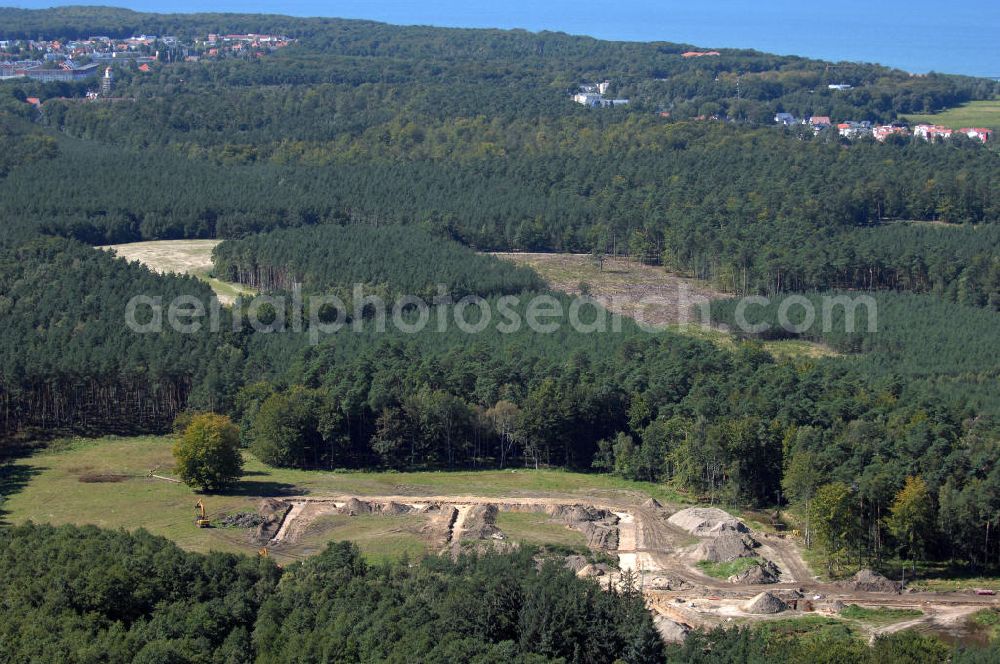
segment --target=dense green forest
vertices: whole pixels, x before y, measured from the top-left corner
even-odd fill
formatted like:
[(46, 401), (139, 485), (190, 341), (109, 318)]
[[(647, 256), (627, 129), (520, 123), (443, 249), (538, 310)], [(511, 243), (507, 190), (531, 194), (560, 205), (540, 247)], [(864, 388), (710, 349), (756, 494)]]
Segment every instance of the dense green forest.
[(438, 293), (439, 284), (453, 297), (502, 295), (542, 289), (543, 283), (533, 271), (491, 257), (480, 255), (457, 243), (445, 240), (417, 228), (390, 227), (374, 230), (367, 227), (325, 226), (258, 234), (236, 241), (224, 242), (215, 249), (213, 256), (216, 275), (224, 279), (269, 291), (281, 290), (290, 291), (297, 282), (308, 293), (350, 292), (354, 285), (362, 284), (388, 297), (411, 295), (429, 300)]
[[(881, 120), (995, 95), (996, 82), (948, 76), (917, 77), (868, 64), (831, 68), (819, 61), (729, 50), (717, 58), (685, 60), (685, 45), (612, 43), (558, 34), (398, 27), (351, 21), (212, 15), (186, 17), (79, 8), (44, 12), (0, 10), (4, 35), (150, 32), (186, 35), (237, 30), (286, 33), (300, 42), (263, 58), (156, 64), (148, 75), (120, 67), (114, 104), (81, 100), (87, 85), (0, 82), (0, 313), (3, 317), (3, 434), (67, 428), (87, 431), (162, 430), (183, 409), (225, 412), (240, 422), (243, 442), (267, 463), (308, 468), (365, 467), (399, 468), (558, 465), (668, 483), (699, 498), (747, 506), (792, 501), (808, 512), (815, 497), (862, 496), (847, 509), (850, 537), (821, 541), (833, 565), (916, 554), (891, 532), (885, 514), (912, 477), (922, 480), (934, 512), (920, 555), (988, 566), (998, 561), (996, 444), (996, 333), (1000, 199), (1000, 152), (971, 141), (845, 142), (835, 135), (767, 127), (775, 110)], [(459, 295), (519, 295), (518, 317), (541, 284), (533, 274), (472, 253), (477, 250), (552, 250), (621, 255), (704, 279), (734, 294), (846, 289), (919, 292), (879, 294), (881, 335), (813, 336), (853, 357), (777, 361), (752, 340), (733, 351), (673, 333), (649, 336), (626, 322), (620, 332), (501, 333), (492, 326), (472, 338), (453, 327), (407, 335), (346, 328), (314, 345), (306, 334), (264, 334), (223, 310), (220, 333), (134, 335), (121, 326), (131, 295), (210, 297), (207, 287), (191, 278), (161, 277), (85, 246), (138, 239), (228, 238), (216, 251), (218, 274), (278, 292), (300, 277), (310, 292), (342, 289), (357, 280), (384, 294), (428, 294), (439, 281)], [(579, 84), (604, 79), (635, 102), (626, 109), (588, 110), (568, 99)], [(826, 90), (830, 81), (854, 84), (844, 95)], [(23, 101), (29, 94), (45, 100), (39, 112)]]
[(607, 592), (551, 561), (540, 567), (534, 550), (451, 559), (431, 557), (414, 564), (404, 560), (377, 566), (367, 565), (351, 543), (333, 543), (320, 555), (282, 569), (267, 559), (217, 553), (206, 555), (186, 553), (167, 540), (139, 531), (134, 534), (68, 526), (58, 527), (29, 525), (0, 530), (0, 659), (7, 661), (114, 662), (282, 662), (467, 661), (639, 663), (662, 661), (662, 646), (639, 594), (633, 590)]
[[(52, 238), (35, 240), (0, 253), (0, 312), (5, 326), (0, 342), (0, 436), (22, 429), (55, 430), (65, 427), (96, 432), (164, 429), (185, 405), (200, 377), (228, 365), (233, 350), (226, 335), (192, 335), (173, 332), (168, 325), (164, 334), (140, 334), (126, 328), (126, 304), (136, 294), (162, 298), (167, 303), (184, 294), (206, 303), (213, 294), (205, 284), (190, 277), (161, 277), (136, 264), (130, 264), (71, 241)], [(148, 322), (152, 313), (136, 311), (136, 322)]]
[[(730, 49), (717, 58), (682, 58), (686, 45), (606, 42), (554, 33), (400, 27), (354, 21), (222, 15), (146, 15), (120, 10), (63, 9), (41, 12), (2, 10), (9, 36), (33, 34), (45, 24), (55, 36), (75, 37), (75, 29), (117, 35), (132, 31), (189, 35), (239, 29), (284, 32), (300, 42), (261, 59), (159, 64), (149, 74), (118, 68), (118, 103), (80, 103), (84, 85), (7, 82), (0, 86), (0, 97), (19, 100), (30, 94), (46, 100), (38, 122), (63, 133), (57, 159), (17, 167), (0, 184), (3, 233), (52, 232), (92, 243), (180, 237), (237, 237), (278, 227), (320, 224), (419, 224), (480, 249), (581, 251), (626, 254), (705, 278), (732, 292), (836, 288), (907, 288), (940, 292), (960, 301), (996, 308), (995, 235), (968, 258), (972, 271), (920, 270), (949, 259), (952, 244), (942, 237), (885, 241), (877, 230), (890, 219), (990, 224), (999, 217), (1000, 153), (962, 139), (938, 146), (916, 142), (845, 145), (838, 137), (766, 127), (776, 110), (888, 121), (897, 113), (932, 110), (996, 94), (994, 81), (937, 75), (918, 77), (872, 65), (837, 64)], [(568, 100), (578, 83), (604, 79), (635, 103), (628, 108), (595, 113)], [(729, 117), (733, 122), (685, 121), (700, 116)], [(850, 82), (852, 91), (829, 91), (830, 82)]]
[(804, 664), (823, 661), (851, 664), (903, 661), (919, 664), (988, 662), (996, 658), (998, 649), (957, 649), (934, 637), (908, 631), (879, 636), (870, 647), (839, 622), (803, 635), (790, 623), (692, 633), (683, 645), (662, 646), (637, 591), (607, 592), (558, 565), (531, 548), (507, 555), (491, 554), (367, 565), (351, 543), (335, 543), (313, 558), (281, 568), (267, 559), (220, 553), (188, 554), (166, 540), (146, 533), (29, 525), (0, 530), (0, 617), (0, 656), (6, 661), (117, 662), (405, 662), (577, 662), (762, 663)]

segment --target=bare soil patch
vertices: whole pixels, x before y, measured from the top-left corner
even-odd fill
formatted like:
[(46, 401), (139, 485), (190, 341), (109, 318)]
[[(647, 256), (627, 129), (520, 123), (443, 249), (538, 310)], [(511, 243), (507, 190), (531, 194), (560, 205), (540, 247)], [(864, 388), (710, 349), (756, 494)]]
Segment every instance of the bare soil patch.
[(94, 473), (86, 473), (79, 476), (78, 481), (84, 483), (116, 483), (126, 481), (130, 477), (126, 475), (105, 473), (106, 474)]
[(550, 288), (573, 295), (581, 295), (585, 289), (609, 311), (633, 318), (652, 326), (701, 322), (700, 314), (693, 310), (713, 299), (725, 297), (724, 293), (713, 289), (703, 282), (668, 273), (661, 267), (644, 265), (624, 258), (609, 258), (604, 260), (603, 268), (588, 254), (514, 253), (495, 253), (497, 257), (531, 267), (544, 279)]

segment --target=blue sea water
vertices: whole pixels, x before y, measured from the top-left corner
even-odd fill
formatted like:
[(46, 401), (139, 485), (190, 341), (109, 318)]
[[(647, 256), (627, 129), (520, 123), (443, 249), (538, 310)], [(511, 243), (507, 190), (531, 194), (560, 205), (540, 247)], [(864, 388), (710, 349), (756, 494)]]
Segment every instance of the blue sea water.
[[(910, 0), (901, 3), (872, 0), (838, 0), (834, 2), (808, 2), (800, 0), (624, 0), (616, 1), (572, 0), (286, 0), (278, 3), (259, 0), (104, 0), (99, 4), (123, 6), (138, 10), (169, 12), (216, 11), (279, 13), (301, 16), (332, 16), (369, 19), (399, 24), (418, 24), (457, 27), (494, 27), (556, 30), (606, 39), (685, 42), (702, 47), (746, 47), (782, 54), (794, 54), (833, 60), (877, 62), (917, 73), (936, 71), (1000, 78), (1000, 0)], [(54, 5), (53, 0), (14, 0), (13, 6), (36, 8)]]

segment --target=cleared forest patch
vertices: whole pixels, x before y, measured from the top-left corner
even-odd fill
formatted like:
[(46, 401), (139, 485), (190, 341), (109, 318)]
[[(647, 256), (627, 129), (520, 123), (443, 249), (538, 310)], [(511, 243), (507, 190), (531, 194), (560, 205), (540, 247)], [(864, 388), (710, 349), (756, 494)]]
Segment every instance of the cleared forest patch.
[[(590, 294), (610, 311), (642, 321), (654, 327), (667, 329), (709, 341), (723, 348), (735, 349), (738, 342), (732, 335), (703, 323), (701, 306), (714, 299), (726, 298), (731, 296), (714, 289), (701, 281), (678, 276), (667, 272), (662, 268), (620, 258), (605, 258), (601, 263), (588, 254), (524, 253), (495, 253), (498, 257), (531, 267), (545, 280), (549, 288), (572, 295)], [(839, 354), (825, 345), (802, 340), (764, 341), (763, 347), (777, 359), (827, 357)]]
[(206, 239), (204, 240), (166, 240), (131, 243), (99, 247), (129, 261), (137, 261), (157, 272), (165, 274), (171, 273), (192, 275), (208, 283), (223, 304), (232, 304), (239, 295), (253, 294), (253, 290), (242, 285), (225, 282), (210, 276), (213, 266), (212, 251), (222, 240)]
[(702, 282), (673, 275), (659, 267), (646, 265), (622, 258), (606, 258), (599, 262), (589, 254), (517, 253), (495, 253), (497, 257), (531, 267), (544, 279), (550, 288), (573, 295), (590, 294), (609, 310), (657, 326), (687, 322), (694, 324), (701, 320), (694, 308), (715, 298), (725, 297), (724, 293), (712, 289)]

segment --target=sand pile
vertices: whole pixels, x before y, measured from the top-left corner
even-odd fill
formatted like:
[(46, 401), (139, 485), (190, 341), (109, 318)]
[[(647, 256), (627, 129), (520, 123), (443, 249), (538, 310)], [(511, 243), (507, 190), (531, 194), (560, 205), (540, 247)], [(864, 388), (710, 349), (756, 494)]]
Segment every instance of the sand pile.
[(756, 614), (773, 614), (782, 612), (788, 609), (787, 604), (770, 592), (763, 592), (752, 599), (743, 606), (743, 610), (747, 613)]
[(749, 530), (744, 523), (720, 509), (714, 508), (696, 508), (683, 509), (669, 517), (668, 522), (694, 535), (701, 537), (711, 537), (720, 535), (726, 532), (748, 533)]
[(892, 581), (880, 574), (868, 569), (863, 569), (858, 572), (849, 580), (842, 584), (847, 588), (855, 591), (872, 592), (898, 592), (900, 587), (896, 582)]
[(340, 514), (354, 516), (365, 514), (370, 514), (374, 511), (371, 503), (361, 501), (356, 498), (352, 497), (341, 507), (336, 511)]
[(698, 545), (695, 554), (699, 560), (705, 560), (713, 562), (728, 562), (740, 558), (752, 557), (756, 555), (753, 549), (759, 545), (751, 536), (733, 531), (727, 531), (716, 537), (705, 540)]
[(653, 509), (662, 509), (662, 505), (654, 498), (650, 498), (642, 504), (642, 508)]

